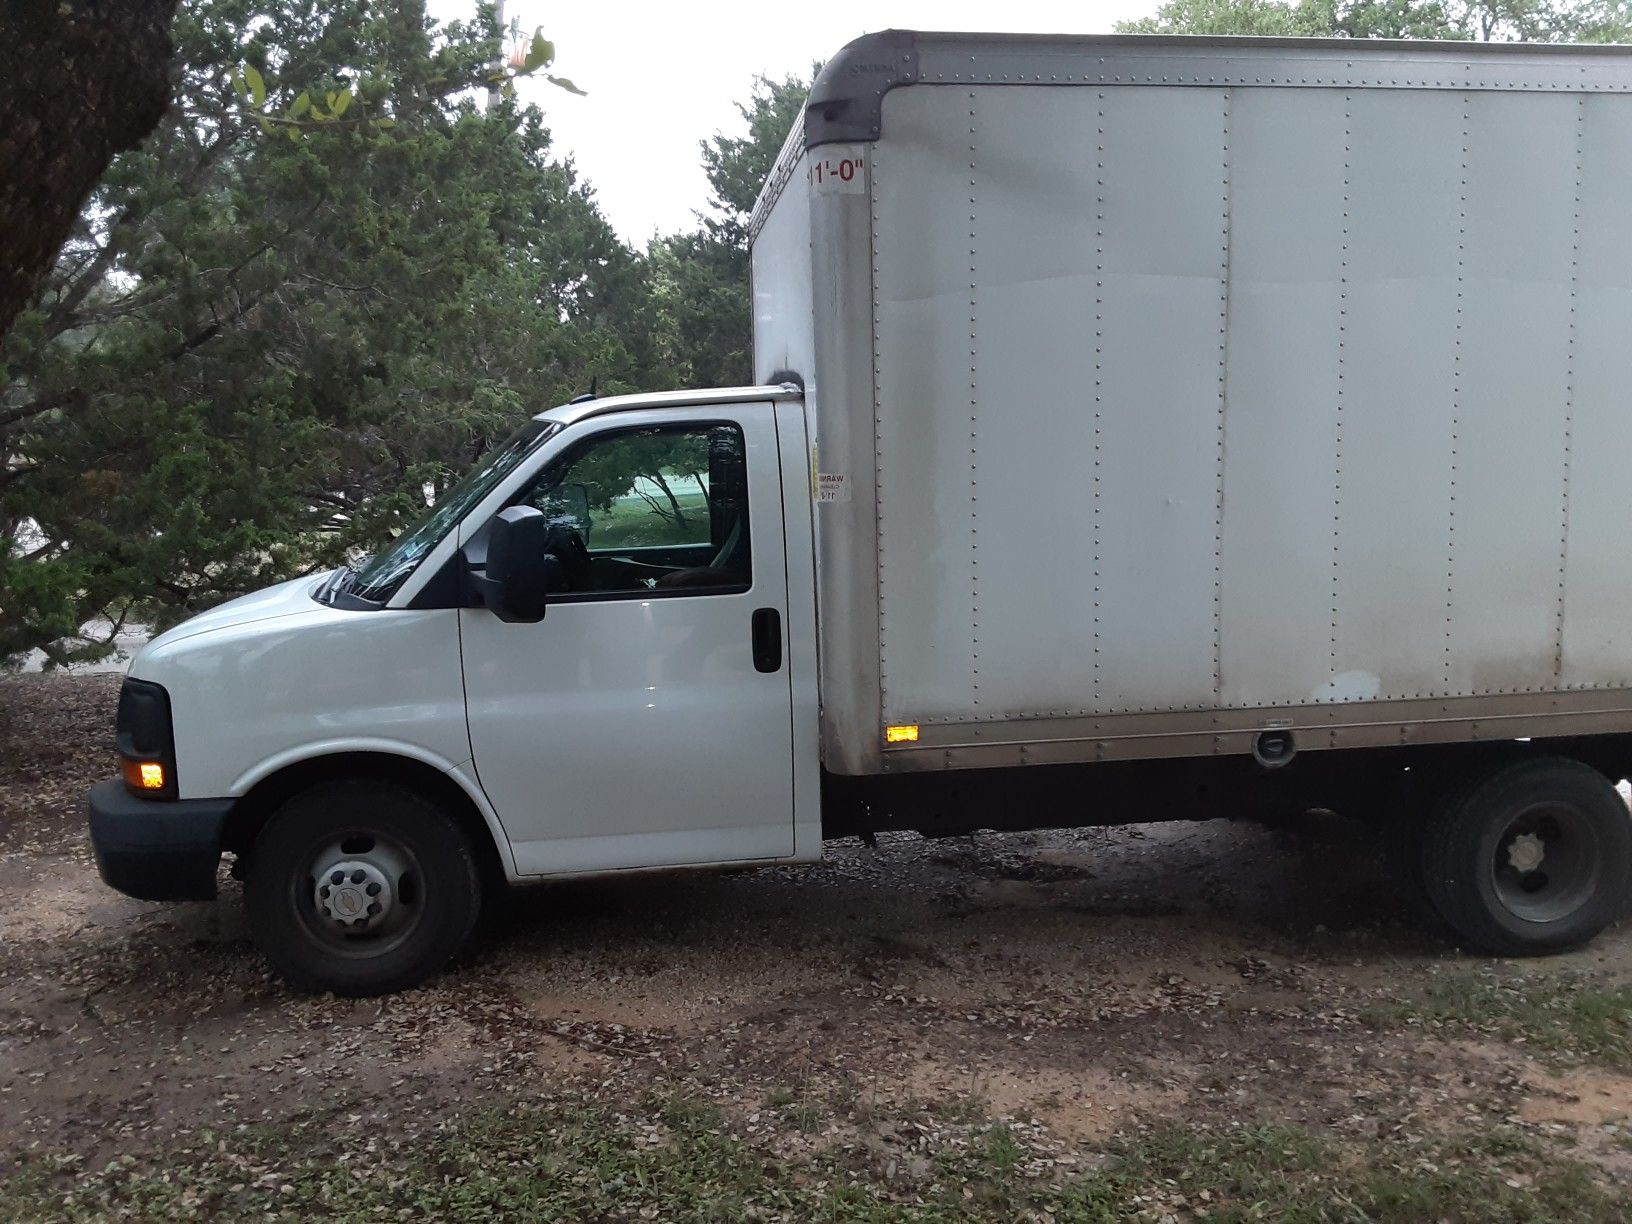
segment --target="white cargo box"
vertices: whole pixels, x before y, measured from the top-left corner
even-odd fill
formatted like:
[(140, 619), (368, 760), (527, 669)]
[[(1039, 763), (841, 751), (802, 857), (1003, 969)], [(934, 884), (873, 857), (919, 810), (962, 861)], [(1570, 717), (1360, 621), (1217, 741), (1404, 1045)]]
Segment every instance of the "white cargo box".
[[(844, 772), (1242, 751), (1263, 727), (1292, 727), (1302, 748), (1464, 739), (1624, 727), (1632, 701), (1632, 483), (1632, 59), (1624, 49), (1242, 40), (1021, 38), (891, 33), (856, 43), (825, 71), (755, 215), (756, 375), (801, 374), (817, 420), (824, 731), (829, 767)], [(889, 724), (919, 724), (918, 743), (884, 748)]]

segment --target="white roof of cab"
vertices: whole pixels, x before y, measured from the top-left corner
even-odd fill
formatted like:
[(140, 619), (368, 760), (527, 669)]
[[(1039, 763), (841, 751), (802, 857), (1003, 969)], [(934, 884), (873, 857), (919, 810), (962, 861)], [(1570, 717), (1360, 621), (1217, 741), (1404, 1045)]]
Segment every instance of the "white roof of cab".
[(689, 407), (771, 400), (791, 400), (801, 398), (803, 393), (796, 384), (774, 385), (633, 394), (590, 399), (558, 406), (536, 415), (534, 419), (551, 421), (569, 425), (592, 416), (639, 409)]

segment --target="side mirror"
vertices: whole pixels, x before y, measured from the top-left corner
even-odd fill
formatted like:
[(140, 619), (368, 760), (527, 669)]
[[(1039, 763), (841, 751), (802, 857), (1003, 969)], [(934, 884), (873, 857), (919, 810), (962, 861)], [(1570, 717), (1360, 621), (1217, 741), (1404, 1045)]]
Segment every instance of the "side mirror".
[(497, 513), (489, 527), (484, 568), (469, 567), (471, 584), (482, 601), (500, 620), (511, 623), (537, 622), (544, 617), (551, 583), (553, 558), (546, 554), (545, 547), (551, 525), (550, 520), (538, 509), (528, 506), (513, 506)]

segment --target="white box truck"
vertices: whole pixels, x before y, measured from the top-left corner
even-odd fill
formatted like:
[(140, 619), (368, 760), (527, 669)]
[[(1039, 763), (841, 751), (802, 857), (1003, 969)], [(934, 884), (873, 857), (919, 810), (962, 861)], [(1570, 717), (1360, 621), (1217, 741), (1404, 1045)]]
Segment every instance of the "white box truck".
[(574, 401), (529, 420), (392, 547), (362, 566), (285, 584), (200, 615), (156, 639), (132, 664), (117, 716), (123, 775), (92, 792), (90, 828), (106, 881), (142, 898), (210, 897), (223, 849), (237, 856), (255, 939), (292, 983), (359, 994), (403, 987), (443, 965), (469, 933), (484, 892), (514, 882), (590, 873), (817, 860), (825, 838), (905, 828), (932, 834), (1331, 807), (1388, 828), (1403, 883), (1467, 946), (1506, 955), (1577, 946), (1620, 914), (1632, 859), (1628, 814), (1612, 784), (1632, 771), (1632, 207), (1632, 52), (1621, 48), (1241, 39), (1022, 37), (887, 32), (852, 42), (823, 69), (752, 218), (756, 387)]

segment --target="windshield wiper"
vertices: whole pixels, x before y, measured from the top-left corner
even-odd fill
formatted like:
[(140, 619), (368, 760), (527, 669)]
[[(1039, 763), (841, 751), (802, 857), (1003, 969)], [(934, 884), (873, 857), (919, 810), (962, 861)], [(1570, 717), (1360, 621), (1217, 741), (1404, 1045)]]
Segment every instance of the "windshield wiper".
[(356, 579), (356, 571), (348, 564), (341, 564), (313, 593), (313, 598), (318, 602), (329, 605), (333, 604), (337, 596), (350, 589)]

